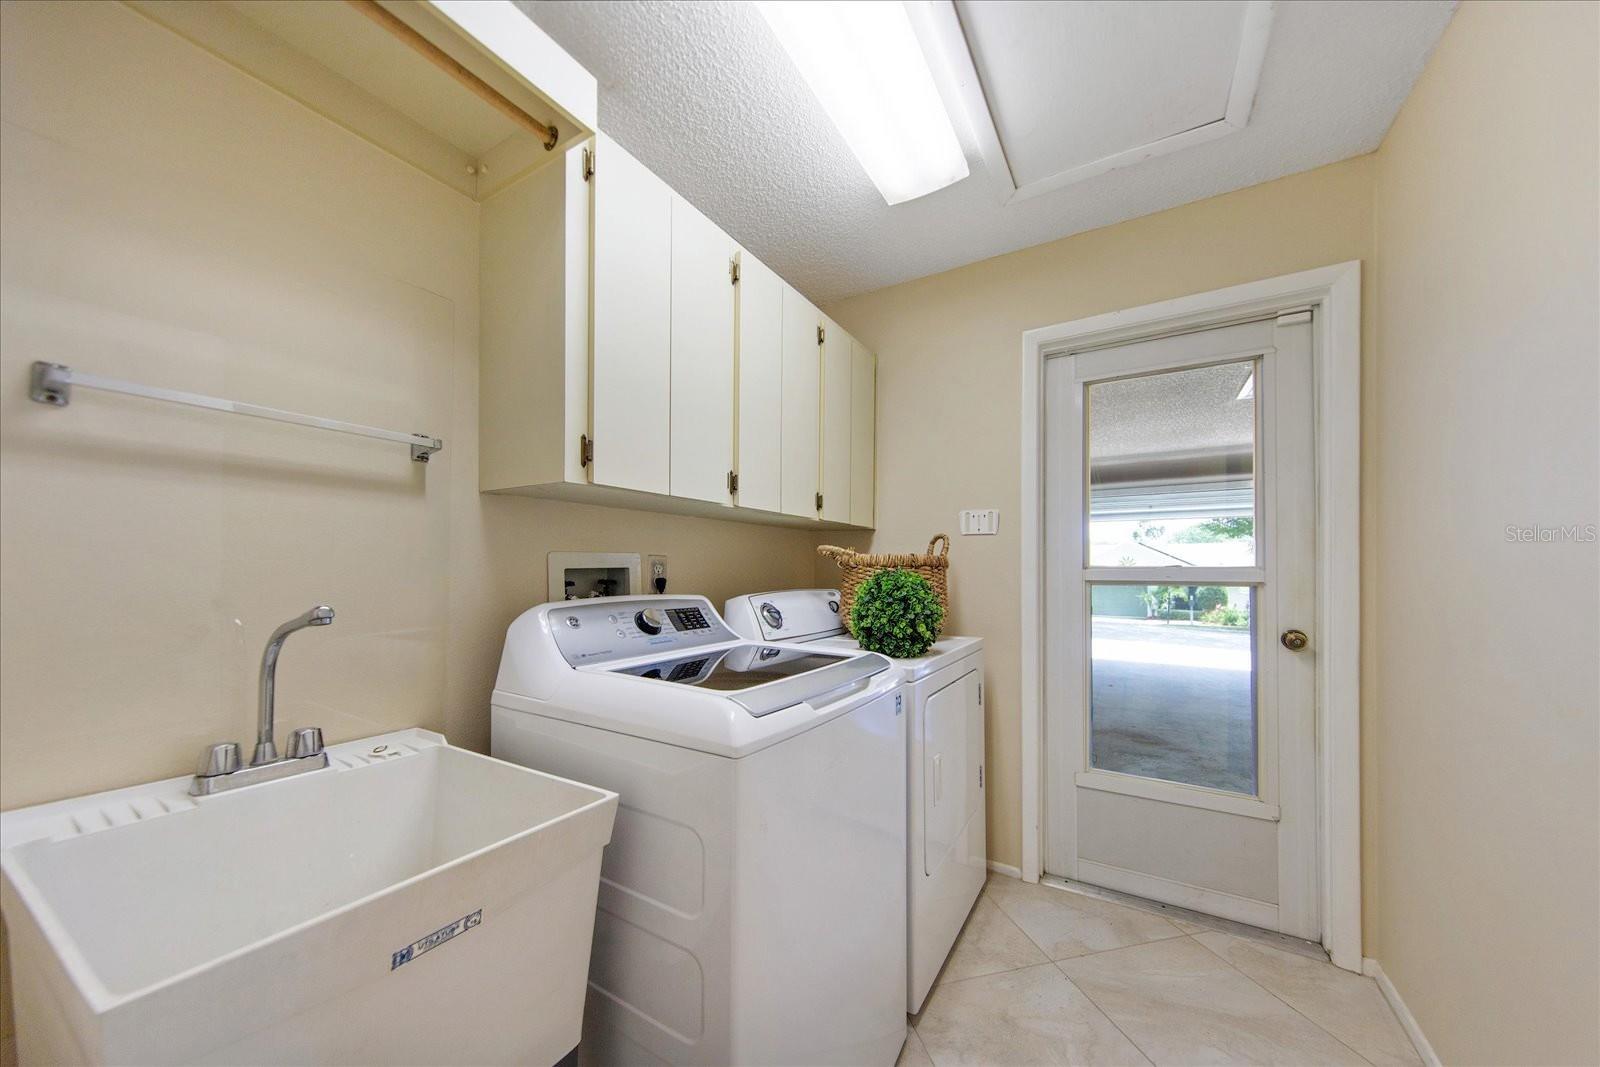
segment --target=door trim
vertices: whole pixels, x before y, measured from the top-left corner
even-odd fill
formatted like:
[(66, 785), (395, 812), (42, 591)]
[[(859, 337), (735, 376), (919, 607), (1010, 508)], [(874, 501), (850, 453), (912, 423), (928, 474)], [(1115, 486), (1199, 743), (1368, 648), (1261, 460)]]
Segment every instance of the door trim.
[(1043, 635), (1044, 368), (1046, 359), (1067, 349), (1116, 344), (1300, 308), (1313, 310), (1314, 411), (1317, 422), (1316, 490), (1318, 547), (1340, 546), (1338, 551), (1318, 550), (1317, 568), (1316, 736), (1318, 759), (1318, 832), (1324, 944), (1336, 966), (1359, 972), (1361, 966), (1360, 719), (1360, 261), (1348, 262), (1030, 330), (1023, 333), (1020, 424), (1021, 550), (1022, 875), (1025, 881), (1039, 881), (1043, 848)]
[[(1176, 783), (1096, 768), (1075, 771), (1074, 784), (1078, 787), (1131, 796), (1269, 821), (1279, 821), (1282, 813), (1278, 804), (1265, 802), (1255, 798), (1185, 783)], [(1079, 858), (1077, 863), (1089, 862)]]

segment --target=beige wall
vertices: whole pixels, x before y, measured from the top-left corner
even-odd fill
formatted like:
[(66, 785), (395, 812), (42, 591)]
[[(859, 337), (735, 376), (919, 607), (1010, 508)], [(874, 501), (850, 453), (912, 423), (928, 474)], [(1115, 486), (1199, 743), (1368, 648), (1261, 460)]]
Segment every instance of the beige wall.
[[(38, 32), (46, 5), (5, 4), (0, 352), (0, 808), (184, 772), (201, 742), (250, 733), (259, 642), (275, 622), (323, 598), (341, 612), (334, 628), (292, 638), (281, 675), (284, 720), (322, 723), (333, 740), (419, 723), (476, 747), (487, 743), (486, 700), (505, 624), (544, 593), (545, 552), (573, 548), (668, 553), (676, 588), (713, 596), (810, 581), (815, 534), (476, 493), (476, 206), (114, 5), (52, 5), (49, 21), (74, 33)], [(879, 353), (879, 549), (917, 549), (966, 507), (1000, 507), (1000, 536), (955, 539), (951, 628), (989, 638), (992, 856), (1019, 863), (1016, 565), (1018, 365), (1023, 329), (1344, 260), (1366, 260), (1363, 739), (1366, 937), (1447, 1059), (1478, 1062), (1595, 1061), (1596, 735), (1594, 545), (1506, 544), (1504, 525), (1595, 522), (1595, 8), (1466, 6), (1379, 153), (841, 302), (828, 310)], [(84, 392), (63, 412), (26, 402), (25, 365), (41, 356), (127, 377), (440, 434), (449, 447), (425, 470), (395, 447)]]
[(1596, 543), (1507, 542), (1507, 524), (1553, 526), (1600, 521), (1600, 470), (1597, 233), (1600, 36), (1596, 4), (1525, 5), (1468, 4), (1460, 10), (1377, 155), (1375, 177), (1377, 340), (1373, 402), (1366, 412), (1379, 460), (1366, 497), (1378, 520), (1366, 548), (1378, 571), (1367, 609), (1377, 693), (1369, 745), (1376, 753), (1377, 817), (1366, 826), (1377, 856), (1368, 884), (1377, 902), (1377, 956), (1447, 1063), (1600, 1063), (1600, 927), (1600, 763)]
[[(4, 4), (4, 223), (0, 394), (0, 807), (12, 807), (186, 772), (204, 742), (252, 734), (260, 645), (276, 623), (321, 600), (336, 606), (336, 625), (290, 638), (279, 675), (281, 723), (320, 723), (333, 741), (421, 723), (478, 748), (487, 744), (487, 702), (506, 624), (546, 595), (546, 553), (574, 549), (667, 554), (674, 589), (728, 595), (809, 581), (816, 535), (808, 532), (480, 494), (476, 490), (478, 206), (120, 6)], [(427, 467), (409, 462), (403, 447), (81, 390), (64, 411), (27, 401), (27, 364), (40, 357), (130, 379), (439, 435), (448, 445)]]
[[(459, 744), (487, 746), (489, 698), (505, 626), (546, 594), (546, 553), (580, 549), (667, 554), (673, 589), (725, 596), (810, 582), (815, 533), (477, 493), (477, 205), (116, 4), (3, 4), (0, 110), (4, 194), (0, 262), (0, 807), (8, 808), (185, 773), (204, 742), (252, 737), (260, 645), (275, 624), (322, 600), (338, 610), (335, 626), (291, 637), (279, 672), (281, 724), (322, 724), (330, 743), (415, 724), (443, 730)], [(27, 366), (39, 357), (114, 376), (438, 435), (448, 444), (429, 466), (410, 463), (404, 447), (81, 390), (64, 411), (27, 401)], [(11, 1056), (9, 1000), (0, 990), (0, 1063)]]
[[(935, 531), (954, 532), (962, 508), (996, 507), (1002, 512), (998, 536), (955, 537), (951, 553), (951, 631), (985, 636), (988, 675), (989, 833), (991, 859), (1013, 866), (1020, 864), (1019, 569), (1018, 480), (1021, 335), (1026, 329), (1371, 255), (1371, 158), (1361, 158), (1025, 250), (836, 303), (826, 310), (878, 354), (878, 525), (874, 536), (855, 540), (881, 551), (919, 549)], [(817, 567), (818, 580), (836, 581), (836, 569), (824, 562)]]
[(1020, 863), (1017, 473), (1020, 337), (1025, 329), (1339, 261), (1365, 260), (1363, 347), (1363, 818), (1365, 954), (1379, 957), (1447, 1062), (1596, 1063), (1599, 808), (1596, 544), (1510, 544), (1504, 526), (1597, 522), (1596, 126), (1596, 5), (1465, 5), (1379, 153), (843, 301), (828, 311), (879, 353), (879, 530), (857, 543), (881, 550), (912, 549), (967, 507), (1000, 507), (1000, 536), (957, 539), (952, 555), (953, 629), (989, 639), (992, 859)]

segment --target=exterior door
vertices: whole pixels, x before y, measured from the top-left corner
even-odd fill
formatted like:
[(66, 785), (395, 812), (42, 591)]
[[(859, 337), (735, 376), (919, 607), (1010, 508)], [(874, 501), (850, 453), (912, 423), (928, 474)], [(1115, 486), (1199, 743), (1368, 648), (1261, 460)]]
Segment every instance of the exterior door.
[(1046, 872), (1308, 938), (1321, 935), (1317, 881), (1314, 669), (1315, 519), (1310, 312), (1302, 310), (1245, 323), (1055, 356), (1046, 367)]

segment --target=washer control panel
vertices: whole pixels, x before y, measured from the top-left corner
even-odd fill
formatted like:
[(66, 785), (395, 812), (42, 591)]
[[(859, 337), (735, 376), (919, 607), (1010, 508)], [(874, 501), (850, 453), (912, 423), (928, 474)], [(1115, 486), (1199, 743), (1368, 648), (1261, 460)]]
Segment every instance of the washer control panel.
[(736, 638), (704, 597), (605, 597), (587, 601), (565, 601), (550, 605), (546, 611), (550, 629), (559, 650), (570, 665), (601, 663), (643, 655), (659, 650), (691, 649)]

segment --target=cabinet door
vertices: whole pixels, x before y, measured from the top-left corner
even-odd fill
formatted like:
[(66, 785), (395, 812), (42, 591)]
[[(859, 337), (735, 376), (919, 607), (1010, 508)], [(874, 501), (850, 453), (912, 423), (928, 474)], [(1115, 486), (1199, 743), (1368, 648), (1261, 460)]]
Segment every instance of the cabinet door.
[(730, 504), (729, 476), (733, 468), (735, 291), (730, 270), (734, 246), (730, 237), (676, 193), (671, 198), (670, 494), (676, 497)]
[(782, 486), (781, 503), (783, 513), (812, 518), (818, 516), (816, 498), (819, 491), (820, 441), (820, 346), (817, 332), (822, 323), (821, 313), (795, 290), (785, 285), (783, 291), (781, 474)]
[(821, 490), (823, 500), (820, 517), (825, 521), (847, 523), (851, 514), (850, 496), (852, 417), (852, 340), (836, 323), (824, 318), (824, 340), (822, 346)]
[(871, 529), (875, 518), (875, 409), (876, 357), (857, 341), (852, 343), (852, 394), (850, 485), (850, 524)]
[(593, 177), (592, 356), (590, 395), (594, 458), (590, 468), (594, 483), (664, 494), (669, 492), (672, 194), (663, 182), (609, 139), (597, 134)]
[(783, 326), (784, 285), (777, 275), (747, 252), (741, 251), (738, 291), (738, 343), (737, 366), (738, 398), (738, 442), (736, 468), (739, 477), (737, 503), (741, 507), (776, 512), (782, 510), (781, 474), (782, 470)]

